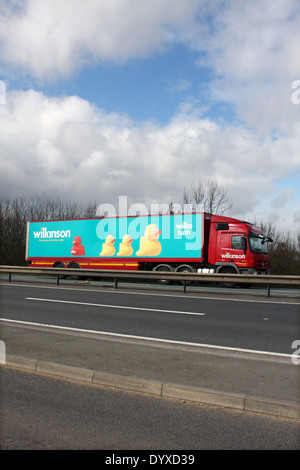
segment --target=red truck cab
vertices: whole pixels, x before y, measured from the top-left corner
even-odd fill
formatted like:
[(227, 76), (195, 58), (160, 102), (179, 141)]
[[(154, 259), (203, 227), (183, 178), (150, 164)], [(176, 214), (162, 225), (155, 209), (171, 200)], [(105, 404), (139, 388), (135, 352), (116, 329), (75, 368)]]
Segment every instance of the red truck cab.
[(272, 240), (264, 235), (261, 229), (250, 223), (227, 217), (212, 215), (210, 222), (210, 228), (208, 254), (208, 263), (215, 266), (216, 272), (247, 274), (269, 274), (269, 267), (270, 265), (268, 251), (268, 242)]

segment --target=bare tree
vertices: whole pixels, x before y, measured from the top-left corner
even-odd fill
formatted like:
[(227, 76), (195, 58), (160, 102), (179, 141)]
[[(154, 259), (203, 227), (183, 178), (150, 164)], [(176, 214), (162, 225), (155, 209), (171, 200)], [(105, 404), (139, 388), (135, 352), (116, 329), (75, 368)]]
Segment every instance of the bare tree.
[(195, 210), (196, 206), (202, 205), (205, 212), (214, 213), (214, 214), (223, 215), (227, 213), (232, 206), (232, 202), (229, 197), (226, 189), (213, 178), (209, 178), (205, 183), (199, 178), (197, 184), (193, 181), (191, 185), (190, 190), (184, 188), (183, 193), (183, 200), (184, 204), (189, 205)]
[(261, 228), (265, 236), (269, 237), (268, 238), (272, 239), (272, 248), (274, 248), (278, 242), (279, 242), (282, 237), (273, 221), (267, 220), (269, 221), (263, 220), (257, 220), (256, 217), (253, 221), (253, 224), (256, 225)]

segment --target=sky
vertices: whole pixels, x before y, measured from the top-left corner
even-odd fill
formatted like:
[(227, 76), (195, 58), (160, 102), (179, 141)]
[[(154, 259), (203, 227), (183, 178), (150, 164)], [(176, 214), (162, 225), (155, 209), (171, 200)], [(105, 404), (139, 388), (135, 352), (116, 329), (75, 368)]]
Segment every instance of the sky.
[(183, 204), (183, 190), (198, 182), (213, 179), (228, 192), (232, 205), (228, 215), (250, 221), (271, 221), (282, 231), (296, 232), (300, 225), (300, 0), (84, 0), (2, 0), (0, 6), (0, 197), (44, 197), (115, 205), (117, 214), (120, 196), (127, 198), (128, 204)]

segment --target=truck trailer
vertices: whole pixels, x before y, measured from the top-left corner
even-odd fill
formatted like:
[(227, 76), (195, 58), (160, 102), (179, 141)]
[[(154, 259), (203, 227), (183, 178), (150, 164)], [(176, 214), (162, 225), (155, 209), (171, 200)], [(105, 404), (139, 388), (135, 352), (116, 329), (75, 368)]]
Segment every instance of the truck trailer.
[(91, 218), (87, 219), (32, 221), (27, 223), (26, 250), (26, 260), (31, 267), (50, 267), (110, 270), (143, 270), (187, 272), (209, 272), (237, 274), (268, 274), (270, 265), (268, 251), (268, 242), (272, 240), (263, 234), (260, 228), (251, 223), (228, 217), (215, 215), (203, 212), (189, 213), (161, 214)]

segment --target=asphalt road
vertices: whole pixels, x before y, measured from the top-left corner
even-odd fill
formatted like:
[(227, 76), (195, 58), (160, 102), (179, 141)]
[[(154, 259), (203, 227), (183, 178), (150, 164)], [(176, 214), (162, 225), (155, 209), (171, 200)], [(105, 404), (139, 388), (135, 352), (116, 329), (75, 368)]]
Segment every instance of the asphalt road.
[(231, 348), (249, 349), (255, 351), (265, 351), (290, 355), (294, 352), (293, 343), (300, 339), (299, 303), (283, 303), (236, 299), (232, 300), (224, 298), (217, 300), (184, 295), (175, 295), (126, 292), (85, 289), (6, 285), (1, 285), (1, 318), (10, 320), (72, 328), (78, 331), (84, 330), (185, 343), (202, 344)]
[(299, 320), (299, 298), (277, 296), (271, 299), (265, 297), (230, 291), (226, 293), (193, 292), (185, 294), (165, 289), (143, 289), (133, 285), (119, 291), (84, 283), (55, 286), (50, 284), (3, 283), (0, 287), (1, 303), (0, 338), (5, 346), (9, 365), (46, 374), (86, 381), (91, 385), (95, 384), (139, 391), (162, 397), (181, 399), (252, 412), (298, 419), (300, 415), (300, 392), (299, 360), (300, 350), (292, 345), (300, 339)]
[[(203, 455), (193, 451), (205, 449), (276, 449), (280, 450), (299, 449), (299, 422), (253, 414), (249, 414), (213, 407), (201, 406), (177, 400), (160, 399), (139, 394), (89, 386), (13, 370), (2, 366), (0, 386), (1, 402), (1, 449), (35, 450), (84, 449), (102, 449), (101, 453), (96, 455), (98, 465), (105, 462), (107, 458), (129, 456), (134, 456), (140, 459), (136, 468), (143, 468), (150, 463), (150, 455), (153, 463), (158, 455), (177, 456), (175, 461), (178, 465), (178, 456), (186, 455), (190, 457), (188, 466), (202, 465)], [(146, 449), (148, 453), (129, 452), (131, 450)], [(22, 459), (27, 456), (22, 454)]]

